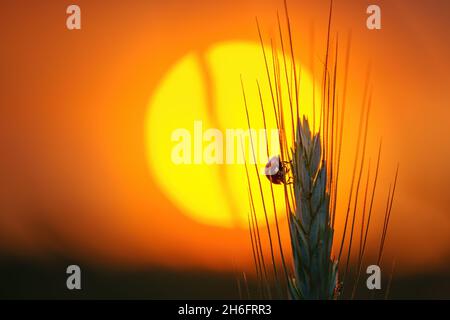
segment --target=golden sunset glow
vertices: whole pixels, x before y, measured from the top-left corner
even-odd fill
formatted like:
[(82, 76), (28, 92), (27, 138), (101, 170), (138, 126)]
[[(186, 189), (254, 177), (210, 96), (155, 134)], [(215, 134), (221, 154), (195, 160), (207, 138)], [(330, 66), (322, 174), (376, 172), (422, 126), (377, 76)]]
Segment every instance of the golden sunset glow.
[[(271, 39), (276, 47), (282, 84), (286, 83), (277, 20), (278, 10), (285, 43), (289, 43), (283, 11), (283, 1), (188, 1), (174, 0), (121, 2), (81, 1), (82, 30), (67, 30), (65, 22), (67, 4), (55, 1), (2, 1), (2, 79), (0, 142), (0, 254), (17, 254), (32, 258), (63, 254), (81, 265), (92, 263), (116, 266), (203, 270), (225, 272), (245, 271), (250, 276), (255, 270), (246, 218), (250, 208), (245, 170), (243, 164), (175, 164), (171, 158), (179, 141), (171, 138), (175, 130), (184, 128), (194, 138), (194, 125), (201, 122), (203, 135), (213, 128), (222, 133), (224, 149), (227, 129), (248, 130), (241, 86), (242, 75), (253, 129), (263, 129), (256, 79), (260, 84), (269, 129), (275, 129), (272, 101), (255, 19), (257, 17), (271, 67)], [(405, 5), (399, 1), (383, 1), (382, 30), (368, 30), (365, 23), (367, 2), (334, 0), (330, 60), (335, 59), (335, 45), (338, 41), (337, 100), (341, 111), (345, 99), (345, 117), (335, 232), (338, 246), (344, 229), (363, 97), (369, 64), (372, 101), (367, 140), (366, 167), (370, 161), (373, 179), (379, 143), (383, 142), (379, 175), (367, 250), (367, 258), (377, 254), (388, 192), (398, 162), (400, 171), (388, 234), (385, 261), (397, 261), (395, 274), (431, 272), (439, 268), (447, 270), (450, 253), (449, 183), (450, 87), (450, 41), (443, 41), (448, 35), (448, 1), (412, 1)], [(316, 84), (315, 109), (319, 111), (330, 0), (288, 1), (296, 66), (301, 69), (300, 90), (300, 112), (312, 117), (312, 82)], [(263, 246), (268, 247), (267, 233), (255, 168), (249, 165)], [(281, 236), (288, 252), (290, 242), (280, 185), (273, 185), (278, 199)], [(260, 174), (265, 199), (271, 199), (269, 180)], [(201, 160), (217, 136), (202, 140)], [(263, 147), (257, 169), (261, 174), (267, 155)], [(283, 96), (285, 114), (289, 120), (289, 96)], [(359, 192), (363, 195), (367, 173), (365, 168)], [(272, 205), (270, 201), (265, 205), (273, 222)], [(349, 46), (348, 77), (344, 74)], [(238, 156), (243, 151), (236, 145), (233, 152)], [(347, 77), (347, 90), (344, 98), (343, 89)], [(286, 123), (287, 134), (291, 135), (290, 124)], [(276, 227), (272, 224), (272, 235), (276, 237)]]
[[(241, 74), (244, 82), (251, 123), (251, 128), (255, 130), (253, 146), (248, 142), (244, 148), (251, 177), (252, 190), (260, 190), (254, 165), (250, 162), (253, 157), (253, 149), (258, 160), (258, 169), (266, 199), (271, 199), (271, 192), (268, 180), (261, 173), (267, 160), (266, 137), (263, 131), (264, 125), (256, 82), (258, 78), (262, 93), (262, 100), (267, 113), (266, 120), (269, 148), (274, 153), (278, 152), (278, 141), (271, 139), (271, 133), (277, 129), (273, 112), (269, 112), (273, 107), (261, 47), (255, 43), (228, 42), (215, 45), (205, 52), (191, 53), (180, 59), (161, 81), (150, 102), (147, 118), (147, 142), (149, 165), (152, 173), (166, 194), (185, 214), (202, 223), (228, 227), (247, 227), (247, 215), (250, 207), (244, 164), (237, 162), (243, 151), (241, 147), (239, 138), (227, 139), (225, 129), (239, 129), (247, 131), (248, 127), (240, 79)], [(210, 144), (217, 142), (217, 138), (202, 142), (203, 137), (195, 134), (194, 123), (201, 121), (203, 134), (208, 128), (218, 128), (222, 134), (219, 140), (222, 153), (219, 157), (224, 159), (222, 164), (208, 164), (201, 158)], [(173, 141), (172, 133), (181, 128), (187, 129), (191, 135), (188, 159), (192, 159), (192, 163), (174, 164), (171, 156), (177, 141)], [(301, 113), (312, 118), (312, 80), (306, 71), (302, 70), (300, 83)], [(278, 210), (283, 210), (283, 188), (278, 186), (273, 189), (280, 205)], [(288, 90), (283, 90), (284, 111), (287, 115), (290, 112)], [(263, 219), (264, 211), (257, 192), (254, 196), (259, 200), (255, 202), (257, 214)], [(266, 207), (269, 217), (273, 219), (273, 205), (267, 202)], [(281, 52), (278, 56), (280, 67), (284, 69), (284, 62)], [(197, 142), (204, 145), (202, 149), (196, 150), (193, 145)], [(269, 63), (272, 64), (270, 49), (266, 48)], [(233, 155), (232, 163), (226, 163), (226, 156)], [(291, 70), (291, 60), (286, 60), (287, 70)], [(292, 137), (291, 130), (288, 130), (288, 140)], [(291, 73), (288, 79), (294, 83)], [(195, 156), (199, 162), (195, 164)]]

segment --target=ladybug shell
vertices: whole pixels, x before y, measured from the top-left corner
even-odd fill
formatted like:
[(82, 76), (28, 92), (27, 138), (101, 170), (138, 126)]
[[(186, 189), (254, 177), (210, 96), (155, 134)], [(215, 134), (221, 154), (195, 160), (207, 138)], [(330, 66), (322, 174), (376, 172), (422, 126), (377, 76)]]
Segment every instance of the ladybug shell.
[(284, 183), (285, 177), (284, 170), (281, 164), (281, 162), (279, 156), (274, 156), (269, 159), (269, 160), (265, 167), (264, 172), (269, 181), (270, 181), (275, 184), (280, 184)]

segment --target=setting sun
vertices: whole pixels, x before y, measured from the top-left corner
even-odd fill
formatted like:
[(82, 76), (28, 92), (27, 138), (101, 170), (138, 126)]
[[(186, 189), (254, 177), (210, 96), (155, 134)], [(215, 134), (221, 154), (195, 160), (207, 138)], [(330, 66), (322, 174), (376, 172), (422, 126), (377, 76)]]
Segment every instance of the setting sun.
[[(254, 149), (259, 174), (268, 159), (266, 142), (269, 141), (269, 156), (278, 152), (278, 141), (273, 134), (277, 127), (273, 112), (268, 112), (266, 122), (268, 136), (266, 140), (256, 80), (261, 88), (263, 104), (266, 110), (272, 110), (272, 102), (261, 46), (255, 43), (228, 42), (215, 45), (205, 52), (193, 52), (180, 59), (162, 79), (149, 103), (146, 125), (148, 158), (151, 171), (168, 198), (174, 202), (186, 215), (201, 223), (225, 227), (246, 227), (249, 208), (249, 200), (244, 163), (236, 161), (243, 152), (238, 135), (230, 139), (225, 130), (234, 129), (248, 132), (248, 127), (240, 79), (241, 75), (244, 83), (253, 133), (253, 147), (247, 140), (244, 149), (251, 176), (252, 189), (257, 190), (258, 181), (252, 161)], [(173, 133), (181, 128), (190, 134), (189, 154), (192, 158), (192, 163), (175, 164), (171, 157), (176, 142)], [(301, 113), (312, 118), (313, 95), (313, 83), (308, 73), (302, 69), (300, 83), (300, 95)], [(215, 151), (222, 153), (216, 163), (205, 163), (201, 158), (211, 144), (219, 142), (222, 147)], [(280, 206), (279, 210), (284, 210), (282, 204), (283, 194), (282, 187), (274, 188), (275, 196)], [(270, 196), (269, 182), (260, 173), (264, 195)], [(287, 90), (282, 90), (285, 113), (289, 113)], [(207, 133), (211, 128), (218, 129), (219, 136), (208, 137)], [(256, 211), (260, 216), (264, 212), (259, 201), (255, 201)], [(279, 52), (278, 57), (280, 68), (284, 68), (283, 55)], [(273, 65), (269, 48), (265, 48), (269, 63)], [(273, 220), (273, 208), (267, 206), (269, 218)], [(287, 70), (291, 69), (291, 61), (286, 58)], [(293, 84), (292, 74), (287, 74)], [(286, 77), (282, 71), (281, 76)]]

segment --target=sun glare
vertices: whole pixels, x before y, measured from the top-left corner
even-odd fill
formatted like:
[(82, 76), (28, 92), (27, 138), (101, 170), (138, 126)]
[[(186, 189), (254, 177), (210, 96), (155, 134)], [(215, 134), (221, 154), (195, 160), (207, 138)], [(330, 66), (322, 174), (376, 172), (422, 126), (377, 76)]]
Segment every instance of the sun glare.
[[(261, 89), (262, 100), (266, 114), (266, 127), (268, 135), (269, 157), (278, 151), (278, 141), (273, 142), (270, 135), (277, 128), (273, 110), (273, 102), (260, 45), (255, 43), (230, 42), (217, 44), (204, 52), (194, 51), (181, 58), (161, 79), (149, 102), (146, 120), (146, 136), (148, 161), (151, 173), (163, 192), (184, 214), (200, 223), (224, 227), (247, 227), (247, 216), (250, 210), (248, 189), (244, 164), (238, 158), (244, 153), (248, 165), (258, 219), (264, 219), (264, 211), (259, 192), (258, 173), (266, 200), (271, 198), (269, 181), (261, 174), (265, 163), (268, 159), (261, 106), (257, 84), (257, 79)], [(312, 119), (313, 101), (313, 83), (309, 74), (302, 68), (299, 91), (300, 113)], [(241, 147), (239, 138), (230, 136), (231, 129), (252, 132), (253, 143), (247, 143), (247, 147)], [(279, 205), (277, 212), (279, 217), (285, 217), (282, 187), (274, 186), (275, 196)], [(281, 90), (284, 111), (288, 116), (289, 110), (289, 99), (295, 99), (294, 94), (289, 98), (287, 87)], [(252, 131), (248, 127), (241, 85), (241, 76), (243, 80), (249, 111)], [(285, 84), (284, 62), (282, 54), (278, 53), (281, 82)], [(269, 219), (273, 220), (273, 205), (271, 201), (265, 205)], [(271, 49), (266, 48), (270, 70), (273, 65)], [(257, 172), (251, 162), (253, 150), (257, 155)], [(174, 156), (181, 155), (185, 162), (181, 163), (174, 162)], [(287, 70), (291, 70), (291, 60), (286, 58)], [(287, 77), (293, 85), (292, 73), (288, 71)], [(297, 73), (300, 68), (300, 62), (296, 61)], [(288, 129), (286, 135), (291, 135), (292, 130)], [(207, 155), (212, 156), (212, 161), (207, 159)]]

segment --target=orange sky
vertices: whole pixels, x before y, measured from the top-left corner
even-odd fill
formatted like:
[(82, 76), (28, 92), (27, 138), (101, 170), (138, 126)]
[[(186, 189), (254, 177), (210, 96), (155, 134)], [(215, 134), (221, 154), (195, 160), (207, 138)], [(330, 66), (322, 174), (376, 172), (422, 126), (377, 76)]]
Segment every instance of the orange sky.
[[(154, 264), (181, 268), (206, 267), (233, 270), (250, 264), (248, 231), (205, 226), (193, 221), (181, 212), (159, 188), (148, 169), (145, 146), (145, 119), (147, 103), (159, 81), (175, 62), (189, 52), (201, 52), (215, 43), (234, 40), (256, 42), (257, 34), (254, 17), (259, 16), (265, 36), (276, 35), (276, 9), (282, 10), (282, 1), (179, 1), (109, 1), (105, 4), (89, 1), (77, 1), (82, 11), (82, 31), (68, 31), (65, 27), (65, 3), (18, 1), (1, 4), (0, 34), (3, 43), (0, 58), (1, 109), (0, 120), (0, 247), (3, 251), (29, 255), (63, 250), (83, 260), (131, 264)], [(352, 29), (352, 47), (350, 68), (349, 103), (357, 111), (360, 103), (366, 66), (371, 63), (374, 100), (369, 139), (369, 153), (374, 158), (379, 137), (383, 137), (383, 157), (379, 209), (383, 206), (388, 184), (393, 177), (396, 163), (400, 162), (400, 176), (388, 241), (388, 256), (396, 259), (400, 270), (418, 270), (445, 266), (450, 256), (450, 202), (447, 197), (450, 186), (450, 109), (449, 42), (447, 29), (449, 6), (448, 1), (396, 1), (377, 1), (382, 10), (382, 31), (368, 31), (365, 26), (366, 1), (336, 1), (333, 26), (343, 40)], [(309, 63), (311, 25), (314, 21), (316, 54), (318, 60), (323, 53), (328, 1), (291, 1), (290, 10), (298, 58), (305, 64)], [(348, 133), (354, 129), (350, 123)]]

